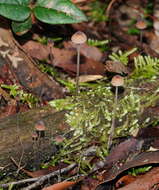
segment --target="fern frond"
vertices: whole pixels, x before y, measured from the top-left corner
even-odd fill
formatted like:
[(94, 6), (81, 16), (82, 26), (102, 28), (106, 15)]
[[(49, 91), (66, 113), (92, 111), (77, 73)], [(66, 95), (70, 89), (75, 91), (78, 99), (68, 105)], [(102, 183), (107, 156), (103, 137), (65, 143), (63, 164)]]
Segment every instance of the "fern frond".
[(118, 61), (126, 65), (128, 64), (128, 59), (129, 61), (128, 56), (130, 55), (136, 51), (137, 49), (138, 48), (134, 48), (128, 51), (124, 52), (123, 52), (120, 50), (116, 53), (113, 52), (110, 56), (109, 54), (109, 58), (113, 61)]
[(155, 76), (159, 75), (159, 59), (157, 58), (153, 58), (149, 56), (140, 56), (142, 55), (139, 56), (134, 58), (134, 63), (135, 69), (132, 76), (135, 78), (151, 78)]
[(109, 43), (109, 40), (100, 40), (92, 39), (88, 39), (87, 42), (88, 45), (98, 47), (96, 46), (101, 46), (105, 45)]

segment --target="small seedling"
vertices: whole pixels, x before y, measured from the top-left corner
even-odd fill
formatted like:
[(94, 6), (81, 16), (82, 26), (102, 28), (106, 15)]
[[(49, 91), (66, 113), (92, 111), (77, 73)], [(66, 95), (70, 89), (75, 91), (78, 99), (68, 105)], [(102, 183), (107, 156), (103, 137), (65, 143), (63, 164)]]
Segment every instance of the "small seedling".
[(87, 37), (83, 32), (79, 31), (74, 34), (73, 35), (71, 38), (71, 41), (75, 44), (77, 45), (77, 62), (76, 77), (76, 92), (78, 95), (79, 91), (79, 78), (80, 62), (80, 54), (81, 44), (83, 44), (87, 41)]
[(114, 135), (115, 127), (115, 123), (116, 113), (118, 101), (118, 88), (119, 86), (123, 86), (124, 82), (123, 76), (122, 78), (120, 75), (116, 75), (112, 78), (111, 83), (113, 87), (114, 85), (115, 89), (115, 93), (114, 102), (113, 111), (112, 122), (111, 126), (110, 133), (108, 140), (108, 149), (110, 148), (112, 144), (112, 140)]

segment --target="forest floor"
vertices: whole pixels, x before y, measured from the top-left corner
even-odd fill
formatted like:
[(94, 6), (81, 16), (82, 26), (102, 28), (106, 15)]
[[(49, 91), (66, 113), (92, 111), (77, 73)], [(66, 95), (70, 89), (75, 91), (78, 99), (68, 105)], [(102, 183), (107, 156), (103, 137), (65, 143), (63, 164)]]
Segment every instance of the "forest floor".
[[(88, 18), (87, 22), (63, 25), (51, 25), (38, 22), (27, 34), (20, 36), (7, 32), (4, 20), (0, 17), (1, 22), (0, 27), (0, 136), (0, 190), (9, 189), (20, 189), (27, 190), (31, 189), (54, 190), (70, 189), (75, 190), (155, 190), (159, 189), (159, 88), (159, 6), (158, 1), (146, 0), (111, 0), (106, 3), (102, 0), (74, 0), (73, 2), (83, 11)], [(85, 42), (77, 45), (74, 40), (75, 35), (83, 35)], [(9, 45), (3, 46), (2, 35), (7, 36)], [(13, 52), (12, 57), (6, 56), (6, 47)], [(24, 63), (21, 57), (15, 59), (18, 54), (23, 55)], [(80, 62), (78, 69), (78, 59)], [(18, 60), (22, 64), (17, 64)]]

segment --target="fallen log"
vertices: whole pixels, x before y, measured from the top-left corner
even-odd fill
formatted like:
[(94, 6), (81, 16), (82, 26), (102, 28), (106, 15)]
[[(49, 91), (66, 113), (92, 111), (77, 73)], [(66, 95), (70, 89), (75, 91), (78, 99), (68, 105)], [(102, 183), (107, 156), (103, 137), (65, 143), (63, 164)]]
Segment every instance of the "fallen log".
[[(31, 165), (35, 167), (39, 165), (43, 161), (49, 159), (52, 155), (56, 153), (57, 149), (55, 144), (53, 144), (54, 138), (52, 138), (56, 135), (62, 134), (69, 131), (69, 127), (64, 122), (64, 117), (65, 111), (57, 112), (52, 108), (48, 106), (44, 106), (46, 107), (33, 109), (29, 111), (21, 113), (16, 114), (0, 120), (0, 167), (2, 168), (9, 164), (13, 165), (10, 158), (14, 158), (20, 165), (27, 164)], [(42, 121), (46, 127), (45, 131), (45, 135), (42, 137), (38, 137), (38, 139), (34, 139), (32, 135), (36, 133), (35, 124), (36, 126), (38, 121)]]

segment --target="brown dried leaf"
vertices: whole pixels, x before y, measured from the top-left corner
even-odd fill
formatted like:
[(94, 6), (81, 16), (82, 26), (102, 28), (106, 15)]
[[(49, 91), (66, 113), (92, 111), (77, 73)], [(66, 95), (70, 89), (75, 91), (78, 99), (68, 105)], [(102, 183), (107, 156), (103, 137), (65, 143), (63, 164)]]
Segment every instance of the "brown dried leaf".
[[(81, 55), (82, 55), (90, 59), (92, 59), (96, 61), (100, 61), (101, 60), (103, 55), (100, 50), (96, 47), (90, 46), (85, 43), (81, 45), (81, 51), (80, 49)], [(70, 41), (68, 42), (64, 42), (64, 47), (67, 49), (72, 49), (76, 50), (77, 46), (78, 45), (74, 44)]]
[(133, 158), (132, 160), (128, 161), (124, 164), (122, 166), (118, 165), (117, 166), (113, 165), (113, 169), (112, 167), (110, 170), (103, 172), (102, 176), (104, 176), (105, 181), (99, 185), (97, 186), (96, 190), (100, 190), (100, 186), (102, 186), (106, 184), (108, 184), (120, 174), (125, 171), (131, 168), (139, 166), (143, 166), (149, 164), (154, 164), (159, 163), (159, 151), (153, 151), (151, 152), (145, 152), (141, 153)]
[[(68, 50), (64, 49), (52, 48), (53, 50), (53, 57), (54, 55), (53, 65), (57, 67), (61, 68), (65, 71), (71, 74), (75, 75), (76, 71), (76, 66), (77, 54), (75, 50)], [(86, 74), (97, 75), (101, 74), (101, 76), (104, 72), (104, 65), (100, 62), (90, 59), (87, 58), (83, 56), (81, 56), (80, 67), (80, 74)]]
[(65, 190), (70, 187), (76, 184), (78, 182), (74, 181), (76, 182), (70, 181), (63, 181), (65, 182), (61, 182), (50, 186), (42, 189), (43, 190)]
[(23, 172), (29, 176), (35, 178), (33, 177), (38, 177), (43, 176), (55, 171), (66, 167), (67, 165), (68, 164), (61, 163), (57, 166), (51, 166), (47, 168), (35, 171), (32, 171), (34, 172), (25, 169), (21, 169)]
[(116, 61), (106, 61), (105, 70), (106, 72), (110, 72), (122, 74), (129, 74), (130, 72), (128, 68), (129, 67), (127, 67), (120, 62)]
[(159, 183), (159, 167), (155, 167), (157, 168), (154, 168), (150, 171), (143, 175), (138, 176), (136, 179), (136, 180), (129, 184), (123, 187), (118, 189), (119, 190), (150, 190), (155, 184)]
[(44, 60), (48, 59), (49, 53), (51, 52), (49, 52), (50, 50), (48, 46), (44, 45), (34, 41), (29, 41), (27, 42), (22, 46), (24, 49), (30, 56), (39, 60)]
[(131, 175), (127, 175), (122, 177), (116, 182), (116, 185), (115, 183), (116, 188), (119, 188), (129, 184), (136, 180), (136, 177)]

